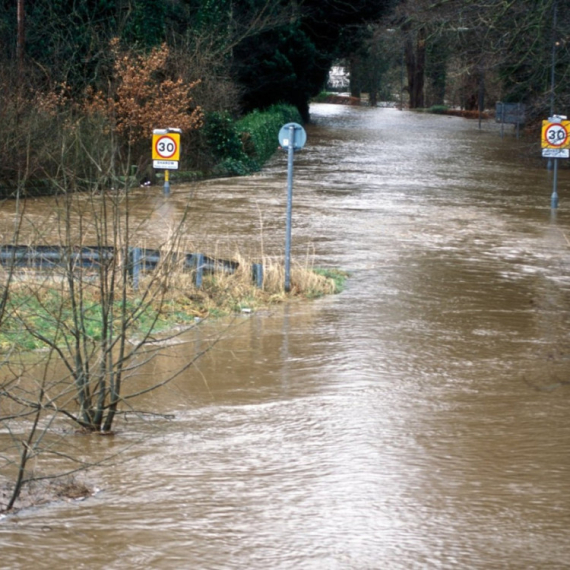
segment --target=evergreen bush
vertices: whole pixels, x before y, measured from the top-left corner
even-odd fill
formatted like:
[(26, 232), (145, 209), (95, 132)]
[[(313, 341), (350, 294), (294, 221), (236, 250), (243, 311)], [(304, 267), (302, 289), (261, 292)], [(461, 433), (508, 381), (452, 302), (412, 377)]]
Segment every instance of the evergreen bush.
[(278, 146), (278, 132), (285, 123), (302, 121), (299, 111), (295, 107), (284, 104), (276, 104), (263, 111), (256, 110), (235, 122), (228, 113), (211, 113), (207, 115), (204, 128), (204, 134), (213, 156), (218, 162), (214, 170), (216, 174), (244, 175), (259, 170), (263, 165), (274, 153)]
[(238, 160), (242, 160), (244, 155), (240, 138), (236, 130), (234, 121), (228, 112), (212, 112), (207, 115), (205, 119), (204, 132), (208, 145), (213, 156), (219, 160), (231, 159)]

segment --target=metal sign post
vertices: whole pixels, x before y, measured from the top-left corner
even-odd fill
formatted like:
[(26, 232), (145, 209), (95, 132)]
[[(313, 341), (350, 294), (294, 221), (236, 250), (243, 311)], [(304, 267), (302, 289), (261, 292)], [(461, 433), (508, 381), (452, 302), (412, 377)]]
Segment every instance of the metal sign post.
[(302, 149), (306, 142), (306, 133), (302, 126), (296, 123), (288, 123), (282, 127), (279, 133), (279, 141), (282, 148), (288, 151), (287, 197), (286, 230), (285, 257), (285, 292), (291, 291), (290, 276), (291, 239), (292, 227), (292, 208), (293, 186), (293, 159), (294, 151)]
[(164, 169), (164, 195), (168, 196), (170, 192), (169, 170), (177, 170), (181, 153), (180, 144), (181, 128), (168, 128), (166, 129), (157, 129), (153, 130), (152, 150), (153, 167), (156, 169)]
[(542, 122), (542, 134), (541, 138), (542, 156), (553, 160), (553, 189), (551, 197), (551, 208), (555, 210), (558, 206), (558, 195), (557, 191), (558, 177), (558, 162), (560, 158), (569, 158), (570, 154), (570, 121), (566, 121), (566, 116), (555, 115)]

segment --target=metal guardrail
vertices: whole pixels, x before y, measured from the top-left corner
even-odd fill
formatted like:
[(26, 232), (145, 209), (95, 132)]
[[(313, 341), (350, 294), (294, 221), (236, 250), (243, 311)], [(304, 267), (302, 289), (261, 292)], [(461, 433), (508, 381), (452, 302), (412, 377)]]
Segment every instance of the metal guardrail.
[[(114, 259), (117, 252), (114, 247), (94, 246), (76, 247), (50, 246), (0, 245), (0, 265), (17, 268), (31, 268), (41, 270), (70, 265), (74, 267), (95, 268)], [(196, 286), (201, 287), (204, 273), (224, 272), (232, 274), (240, 267), (236, 261), (216, 259), (199, 253), (174, 253), (172, 259), (174, 263), (180, 262), (184, 269), (195, 270), (195, 280)], [(162, 255), (160, 250), (134, 247), (128, 247), (128, 269), (135, 289), (137, 290), (141, 272), (156, 270), (161, 262)], [(252, 264), (252, 277), (258, 287), (263, 287), (263, 266), (259, 264)]]
[(100, 264), (105, 259), (111, 260), (115, 254), (114, 248), (108, 247), (86, 247), (70, 249), (62, 246), (34, 246), (12, 245), (1, 245), (0, 250), (0, 264), (13, 267), (24, 267), (38, 269), (48, 269), (57, 266), (61, 266), (71, 263), (76, 266), (87, 267), (94, 267)]

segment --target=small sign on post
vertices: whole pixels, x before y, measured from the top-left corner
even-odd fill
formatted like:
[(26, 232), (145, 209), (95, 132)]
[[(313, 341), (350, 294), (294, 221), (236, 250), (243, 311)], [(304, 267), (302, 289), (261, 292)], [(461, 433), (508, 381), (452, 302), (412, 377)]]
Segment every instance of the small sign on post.
[(511, 124), (524, 124), (525, 120), (525, 114), (526, 108), (524, 104), (520, 103), (509, 103), (497, 102), (496, 105), (495, 118), (496, 122)]
[(517, 134), (517, 138), (519, 137), (520, 125), (525, 123), (525, 118), (526, 106), (521, 103), (509, 103), (496, 102), (495, 121), (501, 124), (501, 139), (504, 134), (504, 124), (513, 124), (516, 126)]
[(166, 129), (157, 129), (153, 130), (152, 151), (153, 168), (158, 169), (163, 169), (165, 181), (164, 186), (164, 194), (168, 195), (170, 191), (169, 170), (178, 170), (181, 151), (180, 143), (181, 129), (177, 128), (168, 128)]
[(278, 137), (280, 145), (283, 149), (288, 151), (287, 201), (286, 228), (285, 261), (285, 291), (289, 292), (291, 288), (290, 283), (291, 232), (292, 224), (292, 207), (293, 185), (293, 159), (294, 151), (302, 149), (306, 143), (307, 137), (306, 132), (302, 126), (296, 123), (288, 123), (281, 128)]
[(555, 115), (543, 121), (542, 125), (541, 138), (542, 156), (550, 158), (554, 160), (553, 184), (553, 189), (551, 197), (551, 208), (555, 210), (558, 206), (557, 182), (558, 180), (558, 160), (561, 158), (570, 158), (570, 123), (565, 116)]

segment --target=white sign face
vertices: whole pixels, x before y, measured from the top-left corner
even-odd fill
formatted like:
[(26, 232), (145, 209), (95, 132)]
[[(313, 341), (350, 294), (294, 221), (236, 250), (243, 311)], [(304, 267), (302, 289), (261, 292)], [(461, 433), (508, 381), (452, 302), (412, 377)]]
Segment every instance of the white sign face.
[(179, 162), (177, 161), (159, 160), (153, 160), (153, 168), (157, 169), (176, 170), (178, 169)]
[(568, 135), (565, 127), (561, 124), (550, 124), (546, 129), (545, 134), (545, 138), (548, 144), (555, 147), (560, 147), (564, 146), (567, 141)]
[(155, 147), (158, 155), (162, 158), (167, 159), (172, 157), (176, 154), (177, 148), (176, 141), (172, 137), (168, 136), (161, 136), (157, 141)]
[(542, 156), (549, 158), (570, 158), (570, 149), (566, 148), (567, 149), (561, 149), (544, 148), (542, 151)]

